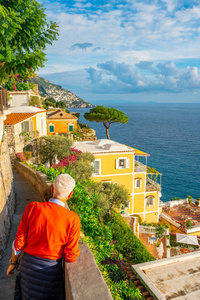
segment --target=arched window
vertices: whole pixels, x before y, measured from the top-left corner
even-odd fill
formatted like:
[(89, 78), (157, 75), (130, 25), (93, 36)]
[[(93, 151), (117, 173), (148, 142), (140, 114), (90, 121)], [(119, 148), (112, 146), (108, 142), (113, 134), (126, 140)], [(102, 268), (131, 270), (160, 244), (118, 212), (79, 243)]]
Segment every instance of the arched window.
[(135, 187), (136, 189), (140, 189), (142, 184), (142, 179), (141, 178), (137, 178), (135, 181)]
[(154, 204), (154, 197), (152, 196), (148, 196), (146, 199), (146, 206), (153, 206)]

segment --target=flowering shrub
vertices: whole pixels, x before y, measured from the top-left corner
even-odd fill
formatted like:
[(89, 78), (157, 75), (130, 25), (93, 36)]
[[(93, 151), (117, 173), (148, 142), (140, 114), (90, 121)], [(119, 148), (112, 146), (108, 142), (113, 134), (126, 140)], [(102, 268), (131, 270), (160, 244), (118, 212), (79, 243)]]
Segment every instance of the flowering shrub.
[(24, 151), (23, 154), (26, 159), (27, 160), (31, 158), (32, 156), (32, 152), (30, 151)]
[(68, 156), (63, 159), (58, 163), (51, 166), (55, 169), (57, 168), (59, 169), (63, 169), (71, 164), (75, 163), (77, 160), (77, 156), (82, 153), (82, 152), (74, 148), (72, 148), (69, 150), (73, 153), (72, 154)]
[(26, 159), (23, 153), (21, 152), (20, 152), (16, 154), (16, 157), (17, 161), (24, 162), (26, 161)]
[(10, 91), (22, 91), (32, 89), (34, 88), (34, 84), (30, 82), (24, 82), (18, 78), (18, 74), (14, 74), (16, 75), (8, 75), (8, 81), (2, 86), (5, 88)]

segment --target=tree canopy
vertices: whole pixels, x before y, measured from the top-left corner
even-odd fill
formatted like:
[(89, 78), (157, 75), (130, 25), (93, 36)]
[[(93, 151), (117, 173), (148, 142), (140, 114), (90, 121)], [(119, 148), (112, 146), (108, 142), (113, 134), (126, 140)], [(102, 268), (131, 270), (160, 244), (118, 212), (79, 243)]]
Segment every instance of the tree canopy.
[(43, 107), (48, 110), (50, 106), (55, 108), (56, 106), (56, 101), (53, 97), (50, 97), (46, 98), (43, 102)]
[(103, 124), (106, 129), (107, 140), (108, 139), (110, 139), (109, 133), (108, 131), (110, 127), (111, 124), (114, 123), (121, 122), (119, 123), (125, 124), (127, 123), (129, 119), (123, 112), (118, 110), (114, 108), (109, 108), (102, 106), (97, 106), (97, 107), (90, 109), (90, 111), (89, 113), (85, 113), (84, 116), (86, 120), (99, 122), (103, 123)]
[(58, 34), (58, 27), (56, 23), (51, 22), (47, 22), (45, 11), (41, 4), (34, 0), (2, 0), (0, 6), (0, 84), (4, 83), (7, 79), (7, 75), (18, 74), (27, 78), (27, 74), (36, 70), (40, 67), (44, 67), (44, 62), (46, 61), (44, 52), (47, 44), (52, 44), (53, 40), (55, 40)]
[(62, 100), (61, 100), (57, 102), (56, 103), (56, 107), (63, 108), (63, 109), (66, 108), (66, 102)]
[(70, 150), (72, 143), (70, 140), (65, 137), (59, 135), (57, 136), (44, 136), (39, 139), (39, 156), (41, 160), (42, 164), (43, 163), (49, 162), (51, 167), (54, 161), (55, 164), (55, 159), (56, 159), (60, 160), (70, 155)]

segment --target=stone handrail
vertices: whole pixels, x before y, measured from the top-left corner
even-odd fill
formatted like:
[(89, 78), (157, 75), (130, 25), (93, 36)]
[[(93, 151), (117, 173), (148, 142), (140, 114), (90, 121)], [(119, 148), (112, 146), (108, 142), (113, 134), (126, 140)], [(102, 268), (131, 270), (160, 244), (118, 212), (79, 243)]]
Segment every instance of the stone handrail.
[[(65, 262), (65, 291), (67, 300), (111, 300), (113, 299), (109, 290), (96, 263), (92, 254), (89, 248), (86, 244), (80, 242), (79, 247), (80, 255), (74, 263)], [(15, 160), (14, 162), (14, 166), (35, 188), (42, 196), (49, 186), (53, 185), (52, 184), (44, 173), (39, 172), (24, 164)]]

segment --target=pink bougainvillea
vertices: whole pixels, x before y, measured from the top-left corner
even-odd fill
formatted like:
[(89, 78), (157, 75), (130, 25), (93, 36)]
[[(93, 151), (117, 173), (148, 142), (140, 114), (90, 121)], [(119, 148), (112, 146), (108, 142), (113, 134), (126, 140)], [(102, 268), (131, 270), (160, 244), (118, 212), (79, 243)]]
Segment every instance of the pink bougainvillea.
[(23, 153), (21, 152), (20, 152), (16, 154), (16, 158), (17, 160), (22, 162), (25, 161), (26, 161), (26, 159)]
[(72, 153), (72, 154), (67, 157), (63, 159), (58, 163), (51, 166), (55, 169), (56, 168), (60, 168), (62, 169), (66, 167), (70, 164), (72, 164), (76, 162), (77, 160), (77, 156), (82, 153), (82, 152), (76, 149), (72, 148), (70, 149)]

